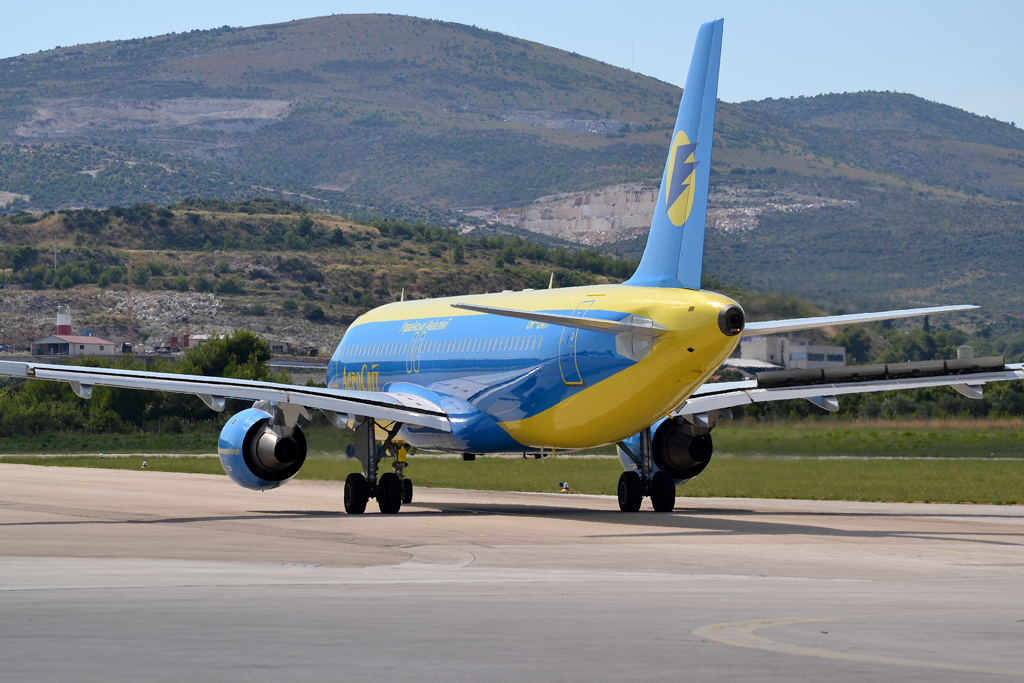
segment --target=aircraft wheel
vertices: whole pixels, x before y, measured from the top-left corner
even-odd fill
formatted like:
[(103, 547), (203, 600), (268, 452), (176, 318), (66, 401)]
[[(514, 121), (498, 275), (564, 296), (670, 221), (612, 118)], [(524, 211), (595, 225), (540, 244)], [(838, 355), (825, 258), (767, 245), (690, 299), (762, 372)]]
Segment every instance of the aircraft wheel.
[(402, 503), (407, 504), (411, 503), (413, 499), (413, 484), (411, 480), (406, 477), (403, 481), (403, 488)]
[(344, 505), (346, 513), (351, 514), (360, 514), (364, 512), (368, 502), (369, 496), (369, 489), (365, 477), (359, 473), (350, 473), (346, 479), (344, 490)]
[(402, 502), (403, 493), (401, 481), (395, 473), (388, 472), (381, 475), (378, 482), (377, 493), (377, 501), (381, 513), (386, 514), (394, 514), (399, 512)]
[(651, 500), (654, 510), (658, 512), (670, 512), (674, 509), (676, 493), (675, 488), (675, 482), (672, 476), (664, 471), (658, 471), (653, 476), (651, 483)]
[(634, 512), (639, 511), (643, 496), (642, 485), (640, 477), (636, 472), (626, 471), (621, 474), (618, 483), (618, 501), (621, 512)]

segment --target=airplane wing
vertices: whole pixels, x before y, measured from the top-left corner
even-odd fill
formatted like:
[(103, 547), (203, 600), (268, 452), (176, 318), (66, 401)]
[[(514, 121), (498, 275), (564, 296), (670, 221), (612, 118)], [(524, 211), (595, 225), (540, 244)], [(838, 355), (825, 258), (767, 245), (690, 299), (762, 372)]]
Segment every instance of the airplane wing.
[(973, 305), (951, 305), (945, 306), (888, 311), (871, 313), (853, 314), (756, 322), (748, 322), (744, 327), (744, 334), (752, 332), (762, 335), (785, 333), (795, 331), (842, 325), (872, 322), (893, 319), (924, 316), (941, 313), (969, 310), (980, 308)]
[(272, 402), (281, 405), (293, 405), (299, 413), (310, 409), (321, 410), (334, 424), (341, 426), (352, 416), (371, 417), (378, 420), (392, 421), (451, 432), (448, 416), (440, 407), (415, 395), (398, 392), (354, 391), (234, 379), (80, 366), (70, 366), (24, 362), (0, 361), (0, 376), (8, 376), (67, 382), (83, 400), (91, 397), (94, 386), (107, 386), (128, 389), (162, 391), (197, 395), (213, 410), (224, 411), (226, 398)]
[(1024, 364), (1005, 365), (1002, 356), (996, 357), (837, 367), (811, 370), (774, 371), (758, 373), (757, 379), (734, 382), (705, 384), (673, 411), (672, 415), (696, 415), (756, 403), (804, 398), (826, 410), (833, 411), (839, 410), (838, 395), (881, 392), (941, 386), (950, 386), (967, 398), (983, 399), (983, 386), (990, 382), (1024, 380)]

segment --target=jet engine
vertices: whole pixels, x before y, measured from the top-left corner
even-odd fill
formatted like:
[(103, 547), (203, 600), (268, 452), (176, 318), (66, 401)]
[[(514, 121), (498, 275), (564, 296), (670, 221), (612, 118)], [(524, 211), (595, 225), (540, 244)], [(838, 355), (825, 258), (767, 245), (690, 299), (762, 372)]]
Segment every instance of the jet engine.
[(669, 473), (677, 480), (686, 480), (696, 476), (706, 468), (713, 454), (713, 445), (709, 429), (696, 427), (680, 418), (665, 419), (652, 434), (651, 451), (653, 459), (658, 468)]
[[(713, 446), (709, 427), (698, 427), (677, 416), (671, 419), (665, 418), (652, 425), (651, 453), (655, 469), (667, 472), (679, 483), (689, 480), (702, 472), (710, 461), (713, 451)], [(636, 457), (640, 455), (640, 435), (638, 433), (624, 442)], [(637, 468), (637, 464), (620, 447), (618, 450), (623, 467), (628, 470)]]
[(227, 475), (236, 483), (245, 488), (253, 490), (268, 490), (280, 486), (296, 475), (305, 460), (307, 452), (305, 437), (298, 426), (290, 427), (272, 424), (272, 415), (257, 409), (247, 409), (233, 416), (221, 431), (218, 452), (223, 467)]

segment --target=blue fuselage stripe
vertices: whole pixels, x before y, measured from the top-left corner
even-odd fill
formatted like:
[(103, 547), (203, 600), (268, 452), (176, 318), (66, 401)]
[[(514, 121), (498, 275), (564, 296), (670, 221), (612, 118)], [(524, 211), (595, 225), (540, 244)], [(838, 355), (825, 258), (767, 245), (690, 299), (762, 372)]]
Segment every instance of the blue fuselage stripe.
[[(634, 364), (617, 353), (613, 335), (490, 315), (471, 315), (446, 318), (362, 323), (351, 327), (333, 355), (327, 371), (327, 386), (358, 390), (381, 390), (391, 382), (409, 382), (466, 401), (498, 422), (526, 419), (553, 407), (585, 386), (590, 386)], [(586, 317), (620, 320), (624, 313), (591, 310)], [(570, 310), (550, 313), (571, 314)]]

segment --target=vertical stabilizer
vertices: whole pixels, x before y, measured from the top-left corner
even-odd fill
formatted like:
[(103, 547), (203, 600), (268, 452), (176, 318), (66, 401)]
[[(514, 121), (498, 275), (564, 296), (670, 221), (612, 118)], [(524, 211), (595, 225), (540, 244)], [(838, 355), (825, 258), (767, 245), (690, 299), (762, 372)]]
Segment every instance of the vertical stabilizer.
[(724, 19), (702, 24), (699, 30), (678, 114), (647, 244), (637, 271), (625, 285), (700, 289), (708, 195), (723, 26)]

